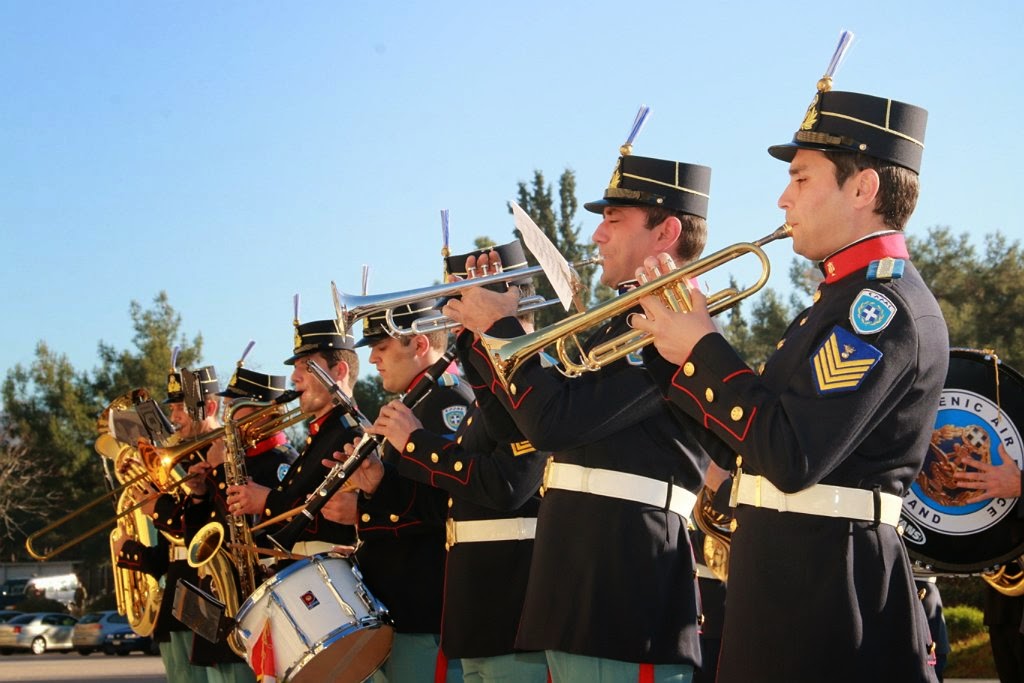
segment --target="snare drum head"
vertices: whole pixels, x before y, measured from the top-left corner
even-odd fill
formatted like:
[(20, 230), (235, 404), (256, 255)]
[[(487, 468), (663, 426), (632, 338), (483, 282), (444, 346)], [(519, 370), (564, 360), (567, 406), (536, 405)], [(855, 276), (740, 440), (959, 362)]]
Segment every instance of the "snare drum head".
[(904, 500), (901, 518), (907, 550), (915, 564), (938, 573), (969, 574), (992, 568), (1024, 553), (1024, 526), (1017, 513), (1018, 499), (990, 499), (974, 503), (965, 502), (974, 491), (956, 486), (953, 475), (957, 471), (974, 471), (965, 464), (972, 459), (998, 465), (1010, 458), (1019, 469), (1024, 468), (1024, 449), (1020, 432), (1024, 425), (1024, 380), (1018, 372), (982, 352), (964, 349), (952, 349), (948, 373), (924, 466)]

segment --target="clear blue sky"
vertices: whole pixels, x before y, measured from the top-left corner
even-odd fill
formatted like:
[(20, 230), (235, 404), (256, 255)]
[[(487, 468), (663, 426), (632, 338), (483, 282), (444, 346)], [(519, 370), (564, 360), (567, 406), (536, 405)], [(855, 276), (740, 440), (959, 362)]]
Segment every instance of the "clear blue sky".
[[(576, 172), (580, 201), (600, 197), (639, 104), (653, 108), (634, 153), (712, 165), (711, 249), (763, 236), (784, 220), (775, 203), (786, 181), (786, 166), (766, 154), (766, 146), (792, 138), (843, 27), (858, 36), (836, 78), (836, 88), (892, 97), (929, 109), (921, 202), (908, 230), (915, 235), (937, 224), (979, 236), (996, 231), (1020, 239), (1022, 134), (1020, 130), (1023, 5), (1017, 0), (974, 3), (940, 1), (828, 3), (534, 1), (507, 2), (160, 2), (1, 0), (0, 7), (0, 247), (4, 270), (0, 333), (0, 373), (31, 361), (41, 339), (83, 371), (95, 367), (97, 342), (131, 347), (130, 300), (147, 305), (165, 289), (189, 336), (202, 332), (206, 358), (225, 380), (249, 338), (258, 341), (246, 366), (281, 374), (292, 343), (292, 295), (301, 294), (303, 321), (333, 317), (329, 283), (357, 292), (362, 264), (370, 264), (372, 293), (426, 286), (441, 277), (439, 209), (450, 209), (453, 250), (470, 250), (475, 236), (509, 240), (513, 224), (505, 204), (537, 168), (553, 182), (567, 166)], [(770, 285), (786, 291), (791, 250), (785, 241), (767, 249), (776, 267)], [(598, 221), (581, 210), (583, 233), (589, 236)]]

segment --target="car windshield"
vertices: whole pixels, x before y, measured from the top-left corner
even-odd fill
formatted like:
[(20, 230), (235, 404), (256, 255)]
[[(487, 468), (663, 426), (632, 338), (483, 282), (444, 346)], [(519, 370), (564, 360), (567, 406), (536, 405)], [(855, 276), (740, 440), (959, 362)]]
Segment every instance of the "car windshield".
[(103, 617), (103, 613), (88, 613), (81, 618), (78, 623), (83, 624), (87, 624), (99, 622)]
[(25, 614), (14, 618), (7, 623), (12, 624), (27, 624), (32, 622), (38, 615), (30, 614)]
[(129, 623), (128, 622), (127, 616), (116, 613), (111, 616), (109, 620), (112, 623), (125, 624)]

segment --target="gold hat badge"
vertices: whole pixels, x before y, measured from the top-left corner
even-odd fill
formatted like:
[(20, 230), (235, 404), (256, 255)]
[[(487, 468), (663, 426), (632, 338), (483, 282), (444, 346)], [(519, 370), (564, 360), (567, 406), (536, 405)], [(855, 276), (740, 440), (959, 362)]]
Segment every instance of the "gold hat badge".
[(825, 73), (822, 78), (817, 81), (816, 92), (801, 124), (800, 130), (812, 130), (819, 120), (819, 109), (820, 95), (832, 89), (832, 78), (840, 65), (854, 38), (854, 34), (850, 31), (842, 30), (840, 36), (839, 41)]

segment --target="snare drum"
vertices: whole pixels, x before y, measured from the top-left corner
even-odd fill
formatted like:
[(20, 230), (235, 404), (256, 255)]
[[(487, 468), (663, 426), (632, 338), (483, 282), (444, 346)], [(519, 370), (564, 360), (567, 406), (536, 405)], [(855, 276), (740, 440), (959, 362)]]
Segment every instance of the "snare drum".
[(1015, 510), (1019, 499), (991, 499), (973, 503), (964, 502), (974, 491), (958, 487), (952, 475), (958, 471), (972, 471), (963, 463), (971, 458), (997, 465), (1011, 458), (1018, 468), (1024, 468), (1024, 447), (1021, 430), (1024, 426), (1024, 377), (985, 352), (966, 349), (952, 349), (949, 368), (924, 466), (904, 500), (900, 524), (908, 553), (920, 573), (972, 574), (997, 567), (1020, 556), (1024, 551), (1024, 527)]
[(262, 584), (239, 609), (236, 620), (239, 633), (247, 646), (247, 658), (254, 671), (273, 674), (283, 683), (335, 681), (359, 683), (371, 675), (389, 655), (394, 634), (386, 609), (367, 589), (357, 568), (342, 556), (331, 552), (309, 557), (290, 565)]

